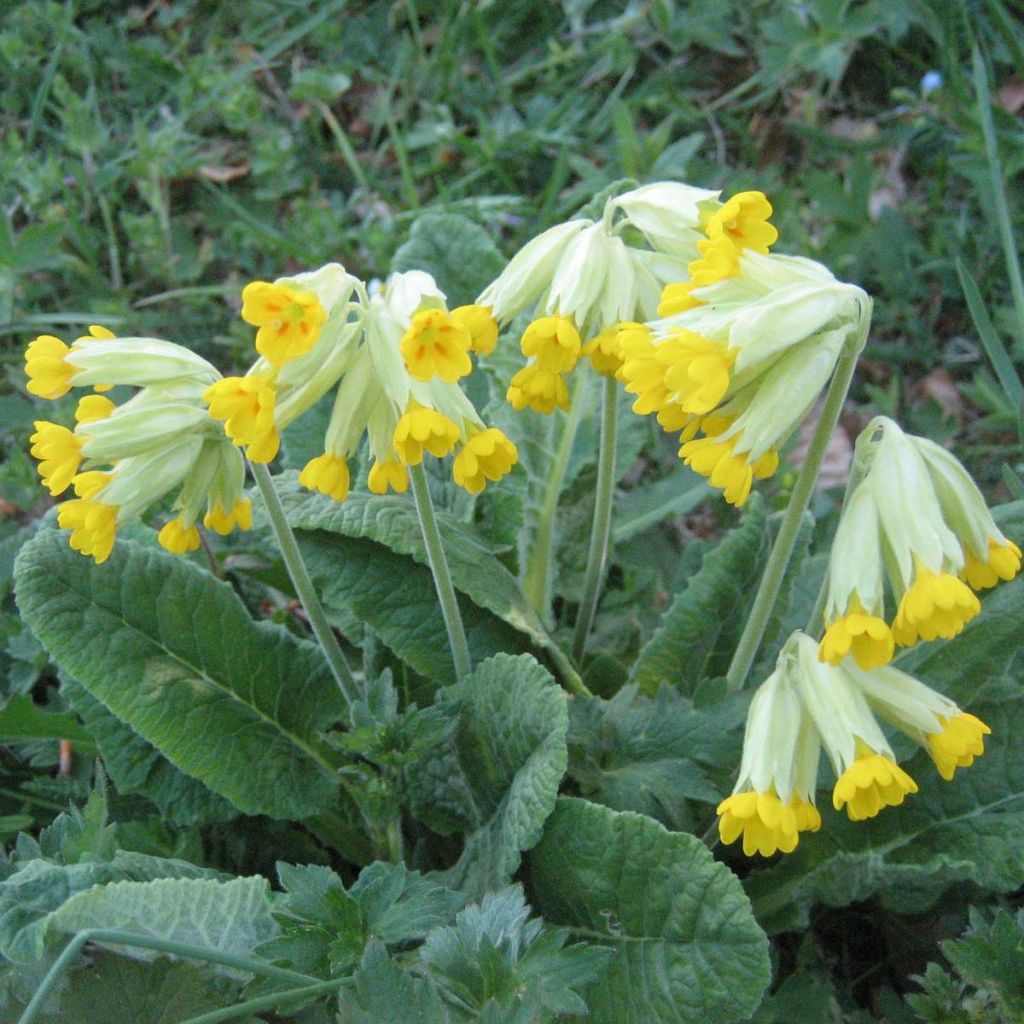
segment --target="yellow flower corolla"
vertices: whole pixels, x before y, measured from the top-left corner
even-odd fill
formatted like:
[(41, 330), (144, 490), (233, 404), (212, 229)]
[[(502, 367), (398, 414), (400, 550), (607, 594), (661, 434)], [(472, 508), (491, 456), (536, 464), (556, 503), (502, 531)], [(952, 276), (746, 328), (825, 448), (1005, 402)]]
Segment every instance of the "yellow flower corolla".
[(236, 446), (246, 447), (246, 458), (255, 463), (269, 463), (278, 452), (280, 441), (274, 418), (276, 394), (270, 378), (258, 375), (245, 377), (228, 377), (210, 385), (203, 394), (211, 416), (217, 420), (223, 420), (226, 434)]
[(972, 714), (961, 712), (949, 718), (938, 716), (942, 730), (926, 736), (927, 747), (942, 778), (948, 781), (952, 780), (957, 768), (969, 767), (977, 756), (984, 754), (983, 736), (991, 734), (991, 729), (982, 721)]
[(566, 317), (548, 316), (535, 320), (528, 325), (521, 339), (521, 349), (523, 354), (536, 360), (536, 365), (542, 369), (563, 373), (572, 370), (581, 355), (581, 339), (574, 323)]
[(581, 349), (581, 354), (588, 357), (594, 370), (605, 377), (616, 377), (621, 369), (623, 360), (619, 343), (619, 335), (625, 324), (615, 324), (600, 333), (587, 342)]
[(70, 391), (74, 368), (65, 360), (71, 349), (58, 338), (48, 335), (40, 335), (27, 345), (25, 356), (25, 370), (28, 377), (27, 389), (31, 394), (48, 399), (58, 399)]
[(673, 282), (666, 285), (662, 291), (657, 311), (659, 317), (670, 317), (702, 305), (701, 301), (692, 294), (691, 281), (685, 282)]
[(453, 477), (456, 484), (473, 494), (480, 493), (488, 480), (496, 482), (506, 475), (518, 461), (517, 447), (498, 428), (488, 428), (471, 434), (455, 458), (453, 470)]
[(687, 441), (679, 448), (679, 456), (685, 464), (707, 478), (712, 486), (722, 490), (726, 501), (740, 508), (748, 499), (754, 479), (766, 479), (772, 476), (778, 468), (779, 460), (777, 451), (773, 449), (766, 452), (753, 462), (749, 461), (744, 451), (737, 451), (740, 440), (739, 436), (721, 440), (717, 434)]
[(316, 343), (328, 316), (315, 292), (263, 281), (255, 281), (243, 288), (241, 318), (258, 329), (255, 342), (256, 350), (274, 366), (280, 366), (309, 352)]
[(980, 612), (980, 602), (968, 586), (955, 576), (945, 572), (935, 573), (926, 569), (919, 569), (911, 586), (902, 597), (892, 629), (896, 642), (902, 646), (909, 646), (920, 639), (929, 640), (940, 638), (949, 639), (960, 633), (966, 623)]
[(116, 532), (118, 508), (82, 497), (63, 502), (59, 507), (57, 515), (59, 527), (72, 532), (68, 542), (72, 549), (92, 557), (97, 564), (101, 564), (108, 559), (113, 548)]
[(668, 400), (688, 414), (702, 414), (710, 412), (721, 402), (729, 386), (731, 369), (736, 359), (736, 353), (724, 343), (710, 340), (692, 331), (681, 328), (673, 330), (657, 349), (657, 358), (664, 368), (664, 381), (668, 396)]
[(228, 535), (236, 528), (247, 531), (252, 528), (253, 511), (251, 501), (245, 497), (235, 502), (231, 508), (226, 510), (219, 502), (213, 503), (203, 518), (203, 525), (207, 528), (222, 536)]
[(1011, 541), (1001, 543), (990, 537), (987, 542), (987, 558), (983, 560), (978, 558), (970, 551), (965, 551), (965, 563), (960, 575), (975, 591), (995, 587), (1000, 580), (1008, 581), (1013, 579), (1021, 568), (1021, 549)]
[(383, 495), (390, 489), (398, 493), (404, 493), (408, 490), (409, 482), (408, 471), (403, 463), (396, 459), (385, 458), (374, 461), (368, 475), (367, 486), (372, 493)]
[(82, 441), (66, 427), (46, 421), (34, 421), (35, 432), (30, 438), (30, 454), (39, 461), (38, 469), (42, 482), (53, 496), (59, 495), (70, 486), (82, 460)]
[(767, 254), (771, 245), (778, 239), (778, 230), (768, 221), (774, 210), (763, 193), (758, 191), (746, 191), (733, 196), (707, 218), (704, 226), (710, 240), (715, 241), (720, 238), (727, 238), (736, 249), (750, 249), (758, 253)]
[(109, 417), (117, 407), (113, 401), (99, 394), (85, 396), (79, 400), (75, 413), (75, 422), (80, 424), (97, 421)]
[(886, 807), (901, 805), (906, 795), (918, 792), (917, 784), (890, 756), (878, 753), (862, 742), (858, 741), (856, 758), (838, 779), (833, 790), (833, 805), (837, 811), (845, 807), (849, 820), (860, 821), (873, 817)]
[(194, 524), (187, 525), (177, 518), (169, 521), (159, 531), (157, 539), (161, 546), (171, 553), (176, 554), (184, 554), (198, 549), (200, 545), (200, 537), (198, 529)]
[(566, 411), (569, 406), (568, 388), (560, 372), (544, 369), (535, 363), (530, 363), (516, 372), (511, 381), (506, 396), (510, 404), (518, 411), (528, 408), (544, 414), (551, 414), (556, 407)]
[(350, 475), (347, 462), (344, 458), (326, 453), (307, 462), (299, 475), (299, 483), (305, 488), (323, 493), (335, 501), (342, 502), (347, 498), (350, 488)]
[(427, 408), (412, 399), (408, 408), (396, 425), (393, 437), (393, 446), (403, 466), (415, 466), (422, 462), (424, 450), (441, 459), (452, 451), (460, 438), (460, 430), (452, 420), (436, 410)]
[(415, 313), (400, 342), (401, 353), (407, 370), (414, 379), (427, 382), (436, 376), (449, 383), (453, 383), (471, 372), (472, 364), (468, 354), (472, 344), (472, 335), (468, 328), (443, 309), (432, 308)]
[[(101, 325), (89, 325), (87, 335), (77, 338), (75, 344), (81, 344), (86, 343), (92, 340), (113, 340), (116, 336), (113, 331)], [(100, 393), (112, 390), (113, 384), (94, 384), (94, 392)]]
[(499, 333), (499, 326), (490, 307), (477, 304), (471, 304), (454, 308), (450, 314), (452, 320), (466, 328), (470, 332), (472, 350), (479, 355), (488, 356), (494, 351)]
[(859, 667), (866, 670), (883, 666), (892, 660), (895, 644), (892, 632), (885, 620), (862, 610), (853, 610), (829, 623), (819, 649), (819, 658), (836, 666), (846, 655), (851, 654)]
[(773, 790), (763, 792), (745, 791), (726, 798), (717, 807), (720, 835), (723, 843), (730, 844), (742, 835), (744, 855), (752, 856), (756, 853), (767, 857), (777, 852), (790, 853), (797, 847), (800, 832), (817, 832), (822, 824), (820, 814), (814, 804), (795, 795), (785, 804)]

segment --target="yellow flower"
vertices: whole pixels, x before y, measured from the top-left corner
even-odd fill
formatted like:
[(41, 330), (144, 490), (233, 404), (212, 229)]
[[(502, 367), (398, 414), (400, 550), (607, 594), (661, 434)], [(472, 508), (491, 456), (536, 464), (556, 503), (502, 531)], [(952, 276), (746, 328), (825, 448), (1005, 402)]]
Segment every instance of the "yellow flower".
[(61, 528), (72, 530), (69, 542), (71, 548), (93, 558), (96, 564), (101, 564), (109, 558), (115, 539), (118, 508), (91, 500), (79, 498), (63, 502), (58, 509), (58, 523)]
[(498, 428), (487, 428), (471, 435), (454, 460), (453, 477), (456, 484), (474, 494), (480, 493), (484, 488), (486, 480), (497, 481), (507, 474), (518, 460), (518, 453), (515, 445)]
[(984, 754), (984, 745), (983, 736), (991, 734), (991, 729), (974, 715), (962, 711), (950, 718), (938, 717), (943, 731), (930, 734), (926, 737), (927, 747), (942, 778), (951, 781), (957, 768), (968, 767), (973, 763), (975, 757)]
[(849, 612), (829, 624), (820, 645), (819, 654), (820, 659), (836, 666), (848, 654), (852, 654), (859, 667), (866, 670), (883, 666), (891, 660), (894, 652), (894, 639), (889, 626), (884, 619), (869, 614), (861, 610)]
[(618, 336), (618, 345), (621, 356), (621, 365), (616, 377), (624, 383), (627, 392), (638, 396), (632, 407), (634, 412), (641, 415), (659, 412), (667, 406), (668, 392), (664, 379), (665, 367), (659, 361), (651, 330), (643, 324), (622, 324)]
[(799, 833), (806, 831), (817, 832), (822, 824), (820, 814), (814, 804), (795, 795), (785, 804), (773, 789), (764, 792), (744, 791), (728, 797), (717, 806), (721, 840), (727, 846), (743, 835), (743, 851), (746, 856), (752, 856), (756, 853), (767, 857), (777, 852), (790, 853), (798, 846)]
[(473, 342), (470, 330), (442, 309), (422, 310), (412, 316), (410, 325), (402, 337), (400, 347), (406, 368), (412, 377), (421, 381), (428, 381), (437, 376), (450, 384), (471, 372), (472, 366), (468, 353)]
[(243, 303), (241, 315), (246, 322), (258, 328), (255, 344), (257, 351), (275, 366), (279, 366), (310, 351), (314, 346), (327, 319), (327, 315), (317, 295), (313, 292), (257, 280), (247, 285), (242, 292)]
[(230, 377), (216, 382), (204, 391), (203, 396), (214, 419), (225, 421), (225, 432), (236, 446), (247, 446), (246, 456), (253, 462), (264, 463), (271, 461), (277, 453), (280, 440), (274, 421), (276, 393), (269, 379), (258, 374), (247, 377)]
[(690, 278), (688, 286), (691, 291), (734, 276), (739, 271), (739, 252), (726, 235), (704, 240), (697, 244), (701, 254), (698, 259), (690, 262), (687, 267)]
[(544, 370), (562, 373), (572, 370), (579, 358), (582, 346), (580, 336), (573, 322), (566, 317), (548, 316), (533, 321), (526, 329), (521, 340), (521, 349), (524, 355), (535, 358), (537, 366)]
[(445, 415), (432, 409), (426, 408), (413, 399), (396, 426), (393, 437), (394, 449), (403, 465), (412, 466), (422, 463), (424, 450), (441, 459), (453, 450), (460, 437), (461, 432), (456, 424)]
[(1001, 543), (992, 538), (988, 538), (987, 560), (978, 559), (970, 550), (965, 551), (965, 563), (960, 575), (975, 591), (993, 587), (1001, 580), (1007, 581), (1013, 579), (1021, 568), (1021, 550), (1013, 541)]
[(718, 440), (717, 435), (686, 441), (679, 449), (679, 456), (685, 464), (707, 478), (713, 487), (723, 490), (725, 500), (737, 507), (741, 507), (749, 496), (754, 479), (766, 479), (773, 475), (778, 467), (778, 452), (772, 448), (753, 462), (748, 461), (746, 453), (735, 451), (740, 438), (735, 436), (725, 440)]
[(235, 527), (246, 531), (252, 528), (252, 503), (248, 498), (238, 500), (228, 512), (218, 503), (212, 505), (204, 516), (203, 525), (222, 536), (229, 535)]
[(76, 497), (91, 500), (112, 480), (112, 474), (100, 471), (93, 470), (77, 474), (72, 481)]
[(176, 518), (169, 521), (159, 531), (157, 539), (161, 546), (171, 553), (176, 554), (183, 554), (198, 549), (200, 545), (200, 537), (198, 529), (194, 524), (187, 525), (180, 519)]
[(974, 593), (957, 577), (945, 572), (936, 573), (920, 567), (913, 582), (902, 598), (892, 628), (896, 642), (902, 646), (909, 646), (919, 639), (932, 640), (940, 637), (948, 639), (957, 635), (966, 623), (980, 612), (980, 603)]
[(890, 756), (877, 753), (862, 742), (858, 741), (857, 756), (853, 762), (839, 778), (833, 790), (833, 805), (837, 811), (845, 807), (850, 820), (859, 821), (873, 817), (886, 807), (900, 805), (907, 794), (918, 792), (917, 784)]
[(82, 460), (82, 442), (72, 431), (65, 427), (46, 421), (34, 421), (35, 432), (31, 437), (31, 455), (40, 461), (38, 470), (43, 483), (54, 497), (59, 495), (71, 484)]
[(74, 369), (65, 360), (71, 349), (55, 336), (41, 335), (28, 344), (25, 354), (25, 369), (28, 379), (27, 389), (31, 394), (48, 399), (58, 399), (70, 390)]
[(724, 343), (711, 340), (691, 331), (680, 328), (674, 330), (658, 347), (656, 353), (658, 361), (664, 368), (664, 381), (670, 400), (684, 412), (692, 414), (708, 413), (718, 405), (725, 395), (730, 383), (730, 371), (736, 359), (736, 353)]
[(657, 309), (658, 317), (670, 317), (704, 304), (692, 294), (691, 282), (670, 282), (663, 288)]
[[(86, 343), (92, 340), (113, 340), (116, 336), (113, 331), (101, 325), (89, 325), (87, 335), (77, 338), (75, 343), (78, 344)], [(111, 390), (113, 386), (112, 384), (95, 384), (93, 390), (97, 393), (105, 392)]]
[(515, 410), (520, 411), (528, 407), (534, 411), (550, 415), (556, 407), (566, 411), (569, 406), (568, 390), (561, 374), (552, 370), (543, 369), (536, 363), (530, 363), (519, 370), (512, 378), (506, 397)]
[(113, 401), (97, 394), (85, 396), (79, 400), (75, 414), (76, 423), (80, 424), (104, 419), (111, 415), (117, 407)]
[(342, 502), (347, 498), (350, 487), (350, 475), (346, 460), (329, 452), (308, 461), (299, 475), (299, 483), (304, 487), (325, 494), (335, 501)]
[(778, 239), (778, 230), (767, 221), (774, 209), (763, 193), (758, 191), (747, 191), (735, 195), (728, 200), (716, 211), (708, 217), (705, 227), (709, 239), (727, 238), (737, 249), (751, 249), (756, 253), (767, 254), (770, 246)]
[(617, 376), (622, 366), (622, 358), (618, 341), (619, 333), (625, 325), (621, 324), (615, 324), (598, 334), (583, 346), (581, 354), (588, 357), (594, 370), (604, 376), (611, 377)]
[(386, 494), (389, 488), (397, 493), (405, 493), (408, 489), (409, 484), (408, 471), (402, 463), (396, 459), (387, 458), (375, 460), (368, 474), (368, 487), (371, 492), (377, 494)]
[(472, 350), (479, 355), (490, 355), (496, 346), (499, 330), (497, 320), (493, 317), (491, 307), (477, 304), (456, 307), (450, 314), (452, 319), (466, 328), (470, 333)]

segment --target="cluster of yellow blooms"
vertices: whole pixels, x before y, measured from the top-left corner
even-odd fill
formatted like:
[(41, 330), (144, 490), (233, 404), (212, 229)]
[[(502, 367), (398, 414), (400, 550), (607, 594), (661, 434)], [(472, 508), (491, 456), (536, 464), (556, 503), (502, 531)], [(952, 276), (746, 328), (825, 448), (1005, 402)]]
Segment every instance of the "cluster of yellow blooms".
[[(779, 449), (819, 397), (848, 338), (866, 331), (868, 296), (811, 260), (773, 255), (772, 207), (761, 192), (743, 192), (723, 202), (715, 192), (663, 181), (608, 199), (601, 221), (577, 218), (545, 231), (522, 248), (472, 305), (449, 309), (434, 279), (419, 270), (392, 275), (374, 294), (338, 264), (244, 288), (241, 316), (255, 328), (258, 358), (245, 376), (227, 378), (186, 348), (154, 338), (119, 338), (99, 326), (69, 346), (53, 336), (38, 336), (25, 351), (29, 392), (53, 400), (80, 386), (95, 389), (78, 402), (74, 428), (39, 420), (31, 440), (43, 482), (54, 496), (75, 489), (57, 514), (73, 548), (104, 562), (119, 527), (174, 491), (174, 517), (159, 531), (160, 544), (179, 554), (199, 547), (198, 521), (221, 534), (251, 527), (252, 508), (244, 493), (244, 460), (264, 464), (277, 456), (282, 429), (336, 388), (323, 448), (298, 474), (301, 485), (343, 502), (350, 491), (350, 463), (367, 437), (371, 492), (407, 491), (409, 466), (453, 454), (453, 481), (474, 495), (512, 471), (518, 450), (501, 431), (484, 423), (459, 385), (477, 357), (493, 352), (501, 326), (532, 308), (519, 345), (528, 362), (510, 380), (506, 398), (516, 408), (549, 414), (570, 404), (568, 377), (584, 355), (599, 374), (616, 377), (635, 398), (633, 410), (680, 434), (679, 456), (739, 507), (755, 481), (776, 472)], [(869, 818), (918, 789), (898, 764), (876, 718), (880, 717), (924, 746), (945, 780), (982, 753), (986, 725), (912, 677), (888, 666), (897, 645), (955, 636), (981, 608), (975, 592), (1017, 575), (1021, 550), (998, 530), (977, 487), (954, 457), (933, 442), (905, 435), (891, 419), (877, 418), (858, 441), (853, 478), (831, 554), (821, 642), (795, 632), (751, 703), (735, 792), (718, 806), (722, 840), (764, 855), (795, 849), (800, 833), (821, 827), (814, 801), (822, 749), (836, 770), (833, 805), (854, 820)], [(101, 393), (118, 384), (139, 390), (120, 407)]]
[(70, 545), (100, 563), (110, 556), (118, 526), (132, 520), (180, 486), (173, 517), (158, 533), (160, 543), (175, 554), (194, 550), (201, 544), (197, 521), (222, 534), (251, 527), (252, 507), (243, 494), (244, 470), (241, 448), (251, 462), (268, 463), (278, 453), (281, 431), (336, 386), (337, 392), (321, 455), (309, 461), (299, 475), (300, 484), (343, 502), (351, 486), (348, 463), (367, 434), (372, 461), (367, 486), (377, 494), (408, 489), (407, 467), (420, 464), (426, 451), (439, 459), (455, 451), (453, 478), (472, 494), (508, 473), (517, 460), (517, 449), (500, 430), (485, 425), (456, 381), (471, 370), (470, 354), (492, 351), (499, 329), (487, 311), (473, 305), (449, 311), (432, 277), (419, 271), (393, 275), (373, 296), (337, 263), (316, 271), (273, 282), (253, 282), (243, 290), (242, 318), (257, 328), (255, 344), (259, 357), (246, 376), (223, 378), (212, 365), (182, 346), (152, 338), (117, 338), (100, 326), (69, 346), (53, 336), (37, 337), (25, 350), (29, 392), (55, 400), (78, 386), (133, 386), (140, 390), (121, 407), (97, 393), (80, 400), (74, 429), (40, 420), (30, 441), (44, 483), (55, 496), (72, 486), (77, 497), (60, 505), (58, 523), (71, 531)]

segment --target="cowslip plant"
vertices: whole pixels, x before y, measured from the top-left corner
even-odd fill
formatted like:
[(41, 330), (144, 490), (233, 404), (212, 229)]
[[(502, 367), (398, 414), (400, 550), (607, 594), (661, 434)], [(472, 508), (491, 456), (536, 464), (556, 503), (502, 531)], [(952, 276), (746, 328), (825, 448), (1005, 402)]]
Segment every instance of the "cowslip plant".
[[(582, 1016), (601, 1024), (739, 1021), (754, 1012), (771, 976), (763, 927), (800, 918), (815, 900), (854, 900), (880, 884), (868, 868), (892, 848), (881, 823), (899, 816), (912, 836), (957, 815), (905, 755), (920, 746), (945, 784), (1009, 734), (1010, 702), (975, 715), (972, 690), (937, 671), (928, 644), (955, 637), (992, 657), (1019, 629), (999, 588), (989, 617), (976, 593), (1017, 576), (1021, 552), (953, 454), (878, 417), (861, 436), (818, 598), (796, 603), (810, 500), (870, 325), (871, 298), (810, 259), (776, 254), (771, 203), (758, 191), (731, 195), (665, 182), (617, 190), (598, 211), (543, 230), (461, 306), (447, 300), (443, 267), (405, 268), (371, 287), (336, 263), (243, 288), (241, 318), (256, 329), (252, 367), (229, 377), (179, 343), (93, 329), (70, 345), (45, 334), (26, 347), (27, 391), (49, 402), (86, 387), (69, 424), (39, 419), (30, 445), (50, 495), (73, 494), (31, 541), (18, 559), (18, 597), (24, 616), (65, 676), (61, 690), (97, 746), (115, 787), (151, 800), (176, 827), (261, 814), (313, 843), (323, 864), (276, 868), (284, 893), (272, 893), (265, 877), (229, 878), (201, 857), (194, 863), (121, 849), (102, 794), (91, 801), (96, 828), (65, 822), (44, 845), (22, 837), (0, 892), (0, 953), (22, 970), (47, 959), (59, 934), (74, 934), (23, 1010), (22, 1024), (51, 1012), (86, 943), (140, 958), (158, 953), (193, 959), (228, 986), (230, 1004), (188, 1018), (200, 1024), (321, 1000), (345, 1022), (546, 1022)], [(651, 422), (678, 438), (678, 458), (745, 513), (741, 524), (713, 549), (631, 660), (608, 674), (615, 588), (605, 586), (629, 438)], [(591, 491), (581, 587), (570, 590), (554, 562), (561, 493), (574, 485)], [(270, 531), (303, 615), (284, 625), (254, 621), (245, 604), (264, 588)], [(824, 394), (817, 423), (783, 509), (768, 523), (759, 489), (787, 463), (786, 444)], [(490, 243), (463, 221), (446, 248), (485, 265)], [(947, 855), (935, 869), (993, 886), (1024, 882), (1024, 871), (1005, 864), (988, 882)], [(765, 870), (729, 866), (712, 852), (740, 840), (746, 856), (791, 855)], [(601, 414), (596, 445), (582, 427), (593, 388), (600, 380)], [(837, 897), (831, 860), (859, 865), (856, 883)], [(521, 477), (547, 473), (544, 507), (532, 507)], [(512, 528), (527, 538), (519, 560), (502, 541)], [(816, 806), (827, 762), (833, 812)], [(192, 557), (201, 546), (216, 574), (242, 573), (232, 587)], [(749, 700), (741, 691), (755, 667), (764, 679)]]

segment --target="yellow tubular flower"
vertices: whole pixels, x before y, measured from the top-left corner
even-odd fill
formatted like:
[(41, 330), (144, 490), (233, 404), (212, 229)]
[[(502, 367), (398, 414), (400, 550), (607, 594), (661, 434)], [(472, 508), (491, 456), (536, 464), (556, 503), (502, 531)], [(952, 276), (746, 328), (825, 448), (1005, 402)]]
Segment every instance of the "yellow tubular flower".
[(413, 400), (396, 426), (393, 437), (393, 446), (402, 464), (406, 466), (413, 466), (422, 463), (424, 450), (441, 459), (453, 450), (461, 434), (456, 424), (443, 414), (423, 406)]
[(724, 396), (730, 383), (730, 372), (737, 355), (724, 343), (713, 341), (686, 329), (677, 329), (655, 349), (657, 361), (664, 366), (664, 383), (672, 401), (685, 413), (700, 414), (709, 412), (717, 406)]
[(498, 321), (493, 317), (491, 307), (477, 304), (456, 307), (450, 313), (450, 318), (468, 330), (471, 338), (471, 348), (478, 355), (491, 355), (496, 345), (499, 332)]
[(754, 463), (750, 463), (744, 453), (735, 453), (738, 437), (721, 441), (712, 436), (688, 441), (679, 448), (679, 456), (685, 464), (707, 478), (713, 487), (723, 490), (725, 499), (736, 507), (742, 507), (749, 496), (753, 479), (765, 479), (773, 475), (778, 466), (778, 453), (773, 450), (768, 451)]
[[(77, 338), (75, 344), (79, 344), (86, 343), (93, 340), (113, 340), (116, 336), (113, 331), (101, 325), (88, 325), (88, 335)], [(112, 389), (113, 385), (109, 384), (98, 384), (93, 387), (94, 392), (99, 393), (108, 391)]]
[(858, 666), (866, 670), (883, 666), (892, 660), (895, 643), (889, 625), (882, 619), (863, 610), (855, 596), (846, 614), (829, 623), (819, 648), (819, 659), (836, 666), (847, 654), (852, 654)]
[(556, 407), (566, 411), (569, 406), (568, 389), (560, 373), (552, 370), (544, 369), (536, 363), (531, 363), (518, 371), (512, 378), (506, 396), (511, 405), (518, 411), (528, 408), (539, 413), (551, 414)]
[(618, 336), (618, 343), (621, 359), (621, 366), (617, 374), (618, 379), (624, 383), (626, 392), (638, 396), (631, 409), (639, 415), (658, 413), (667, 406), (669, 392), (665, 385), (665, 367), (657, 358), (657, 348), (653, 342), (651, 330), (642, 324), (623, 324)]
[(736, 274), (739, 269), (739, 252), (727, 236), (723, 235), (712, 239), (705, 239), (697, 244), (701, 255), (698, 259), (690, 262), (687, 267), (690, 278), (688, 288), (692, 290), (724, 280)]
[(719, 827), (722, 842), (727, 845), (743, 835), (743, 851), (746, 856), (760, 855), (769, 856), (779, 851), (786, 853), (792, 852), (798, 844), (800, 831), (819, 831), (821, 824), (820, 814), (814, 805), (794, 794), (787, 803), (783, 803), (773, 789), (765, 792), (744, 791), (728, 797), (718, 805)]
[(838, 779), (833, 791), (833, 805), (837, 811), (845, 807), (850, 820), (856, 821), (868, 819), (878, 814), (884, 807), (900, 805), (908, 793), (916, 793), (918, 788), (913, 779), (888, 756), (879, 754), (858, 739), (856, 758)]
[(582, 346), (580, 336), (573, 322), (566, 317), (548, 316), (533, 321), (526, 329), (521, 340), (521, 350), (525, 356), (536, 358), (537, 365), (544, 370), (562, 373), (572, 370), (579, 358)]
[(401, 339), (400, 348), (406, 368), (413, 378), (426, 382), (437, 376), (450, 384), (471, 372), (472, 366), (468, 353), (473, 342), (470, 330), (441, 309), (427, 309), (413, 315), (409, 327)]
[(87, 499), (79, 498), (63, 502), (58, 509), (58, 523), (61, 528), (73, 531), (68, 541), (71, 548), (93, 558), (96, 564), (101, 564), (108, 559), (113, 547), (116, 533), (117, 507)]
[(1012, 580), (1021, 568), (1021, 550), (1012, 540), (1003, 545), (993, 539), (988, 539), (988, 559), (983, 561), (977, 558), (969, 551), (965, 551), (965, 563), (960, 575), (975, 591), (993, 587), (1001, 580)]
[(620, 330), (626, 325), (616, 324), (598, 334), (583, 346), (581, 354), (588, 357), (595, 371), (607, 377), (617, 376), (622, 365), (622, 358), (618, 341)]
[(964, 624), (980, 612), (980, 603), (974, 593), (958, 578), (946, 572), (937, 573), (919, 569), (912, 584), (902, 598), (892, 628), (896, 643), (907, 647), (919, 639), (933, 640), (939, 637), (949, 639), (960, 633)]
[(929, 734), (925, 737), (928, 749), (942, 778), (948, 781), (952, 780), (956, 769), (970, 766), (976, 756), (981, 756), (984, 752), (983, 736), (991, 734), (991, 729), (974, 715), (962, 711), (953, 718), (940, 717), (939, 721), (942, 726), (942, 732)]
[(481, 493), (487, 480), (494, 482), (505, 476), (518, 461), (517, 447), (498, 428), (487, 428), (471, 435), (454, 460), (453, 477), (456, 484), (473, 494)]
[(767, 221), (774, 209), (763, 193), (756, 190), (735, 194), (709, 217), (704, 227), (709, 239), (726, 238), (738, 249), (748, 248), (758, 253), (767, 254), (770, 246), (778, 239), (778, 230)]
[(670, 317), (702, 305), (701, 301), (691, 294), (691, 282), (677, 282), (667, 284), (662, 291), (657, 311), (659, 317)]
[(253, 462), (263, 463), (271, 461), (277, 453), (280, 439), (274, 423), (275, 391), (268, 379), (257, 375), (246, 377), (230, 377), (217, 382), (206, 389), (203, 395), (212, 418), (225, 421), (225, 432), (235, 445), (247, 447), (246, 456)]
[(30, 438), (32, 456), (40, 461), (38, 469), (42, 481), (53, 497), (61, 494), (72, 482), (82, 460), (82, 442), (72, 431), (65, 427), (45, 421), (34, 421), (36, 431)]
[(75, 419), (78, 424), (96, 421), (107, 418), (116, 410), (117, 406), (113, 401), (97, 394), (92, 394), (80, 399), (75, 412)]
[(186, 526), (181, 520), (176, 518), (169, 521), (159, 531), (157, 539), (161, 546), (173, 554), (183, 554), (198, 549), (200, 545), (200, 537), (198, 529), (194, 524)]
[(252, 502), (248, 499), (240, 499), (228, 512), (218, 504), (210, 508), (205, 515), (203, 521), (204, 526), (222, 536), (228, 535), (236, 528), (246, 531), (250, 530), (252, 526)]
[(257, 351), (275, 366), (279, 366), (308, 352), (313, 348), (327, 319), (327, 315), (316, 293), (258, 280), (247, 285), (242, 292), (243, 306), (240, 314), (246, 322), (258, 328), (255, 344)]
[(48, 399), (58, 399), (70, 390), (74, 369), (64, 359), (72, 350), (55, 336), (41, 335), (28, 344), (25, 353), (25, 370), (28, 377), (27, 389), (31, 394)]
[(398, 460), (388, 458), (375, 461), (369, 472), (367, 481), (369, 489), (372, 493), (383, 495), (387, 493), (389, 488), (397, 493), (405, 493), (408, 489), (409, 483), (408, 472), (404, 465)]
[(303, 487), (325, 494), (335, 501), (342, 502), (347, 498), (350, 487), (350, 475), (346, 460), (330, 453), (326, 453), (309, 461), (299, 474), (299, 482)]
[(74, 491), (77, 497), (92, 500), (112, 479), (112, 474), (94, 470), (77, 474), (72, 480)]

